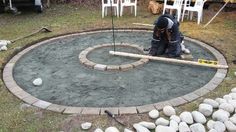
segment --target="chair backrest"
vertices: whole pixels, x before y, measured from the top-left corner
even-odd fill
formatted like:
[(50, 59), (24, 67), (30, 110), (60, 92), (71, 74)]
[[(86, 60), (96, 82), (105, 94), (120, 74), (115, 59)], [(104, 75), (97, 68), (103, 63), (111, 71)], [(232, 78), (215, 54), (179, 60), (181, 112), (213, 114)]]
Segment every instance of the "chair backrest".
[(203, 6), (205, 2), (205, 0), (196, 0), (194, 6), (196, 8), (203, 8)]
[(179, 6), (178, 7), (182, 6), (183, 0), (174, 0), (173, 6), (177, 6), (175, 7)]
[(129, 4), (132, 3), (136, 3), (138, 1), (136, 0), (131, 1), (133, 0), (121, 0), (121, 3), (125, 3)]
[(115, 0), (102, 0), (102, 3), (105, 4), (109, 5), (112, 4), (110, 3), (115, 4)]

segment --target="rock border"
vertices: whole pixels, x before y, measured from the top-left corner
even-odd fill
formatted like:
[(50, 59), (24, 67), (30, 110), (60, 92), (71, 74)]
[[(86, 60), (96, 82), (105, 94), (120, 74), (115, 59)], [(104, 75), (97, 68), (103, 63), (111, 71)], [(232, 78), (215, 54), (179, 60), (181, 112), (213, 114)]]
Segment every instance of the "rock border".
[[(190, 102), (204, 95), (213, 90), (222, 82), (225, 77), (227, 73), (227, 69), (218, 69), (214, 76), (209, 82), (199, 89), (190, 93), (176, 98), (161, 102), (141, 106), (125, 107), (108, 107), (104, 108), (86, 107), (73, 107), (54, 104), (46, 101), (41, 100), (31, 95), (18, 86), (13, 77), (13, 70), (14, 66), (19, 59), (33, 49), (39, 46), (59, 39), (63, 39), (69, 37), (103, 32), (109, 32), (112, 30), (95, 30), (90, 32), (88, 31), (61, 36), (53, 38), (37, 43), (27, 48), (20, 52), (12, 58), (10, 60), (5, 66), (3, 72), (3, 80), (7, 88), (10, 92), (16, 96), (21, 100), (31, 105), (44, 109), (65, 114), (88, 114), (101, 115), (105, 114), (103, 110), (108, 110), (115, 114), (130, 114), (143, 113), (148, 112), (154, 109), (158, 109), (158, 110), (162, 109), (165, 105), (178, 106)], [(201, 46), (211, 52), (216, 58), (219, 62), (219, 64), (228, 65), (223, 55), (218, 51), (214, 48), (200, 41), (185, 37), (186, 40), (193, 42)], [(116, 31), (135, 32), (153, 32), (149, 29), (122, 29)]]
[[(111, 47), (114, 45), (110, 44), (102, 44), (100, 45), (96, 45), (88, 48), (84, 50), (80, 53), (78, 59), (79, 57), (80, 63), (81, 63), (87, 67), (90, 68), (103, 71), (126, 71), (134, 68), (137, 67), (141, 66), (147, 63), (148, 63), (149, 59), (144, 59), (144, 58), (139, 60), (132, 63), (127, 64), (115, 65), (109, 65), (99, 64), (90, 60), (87, 58), (88, 54), (89, 54), (94, 50), (101, 48), (107, 47)], [(121, 47), (132, 48), (137, 50), (141, 53), (143, 54), (143, 48), (137, 45), (126, 43), (120, 43), (116, 44), (117, 47)]]

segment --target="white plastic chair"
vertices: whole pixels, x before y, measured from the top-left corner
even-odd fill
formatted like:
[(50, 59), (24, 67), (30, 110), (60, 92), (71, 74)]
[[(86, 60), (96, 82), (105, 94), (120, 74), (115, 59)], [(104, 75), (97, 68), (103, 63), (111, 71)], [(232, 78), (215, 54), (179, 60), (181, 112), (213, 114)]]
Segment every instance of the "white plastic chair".
[(137, 0), (132, 0), (134, 1), (130, 0), (119, 0), (121, 1), (120, 6), (121, 10), (120, 8), (120, 16), (124, 15), (123, 14), (124, 7), (131, 7), (131, 14), (133, 11), (133, 7), (134, 9), (135, 16), (137, 16)]
[[(184, 9), (183, 10), (183, 14), (186, 12), (184, 11), (190, 11), (191, 13), (190, 18), (192, 21), (193, 13), (193, 12), (197, 12), (198, 16), (197, 24), (198, 23), (199, 25), (201, 20), (202, 22), (203, 12), (203, 7), (206, 0), (195, 0), (195, 2), (194, 6), (188, 6), (186, 3), (186, 1), (189, 1), (187, 0), (185, 0)], [(184, 15), (183, 15), (182, 16), (182, 22), (184, 18)]]
[(174, 1), (173, 5), (168, 5), (167, 2), (169, 0), (164, 0), (164, 3), (163, 14), (165, 14), (165, 10), (168, 9), (173, 9), (177, 10), (177, 21), (181, 20), (180, 19), (181, 12), (183, 0), (174, 0)]
[(107, 16), (107, 10), (109, 6), (111, 9), (111, 6), (117, 9), (113, 10), (115, 11), (115, 14), (118, 18), (119, 16), (119, 0), (116, 0), (116, 3), (115, 0), (102, 0), (102, 18), (104, 18), (104, 16)]

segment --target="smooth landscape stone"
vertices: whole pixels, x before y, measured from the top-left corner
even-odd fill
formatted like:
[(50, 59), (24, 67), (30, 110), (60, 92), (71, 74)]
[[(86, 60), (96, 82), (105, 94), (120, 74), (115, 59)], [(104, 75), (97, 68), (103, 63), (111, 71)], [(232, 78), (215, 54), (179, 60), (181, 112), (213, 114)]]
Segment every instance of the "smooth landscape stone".
[(233, 113), (234, 112), (234, 108), (231, 104), (227, 103), (224, 103), (220, 104), (219, 108), (224, 110), (230, 113)]
[(184, 113), (183, 111), (180, 115), (180, 117), (181, 121), (186, 122), (188, 124), (193, 124), (193, 118), (191, 113), (186, 111)]
[(232, 100), (232, 96), (230, 95), (225, 95), (224, 94), (223, 99), (227, 100), (225, 101), (228, 102), (230, 100)]
[(155, 130), (155, 132), (176, 132), (174, 129), (174, 128), (166, 126), (158, 125)]
[(155, 119), (159, 117), (159, 111), (155, 109), (156, 110), (151, 110), (148, 114), (150, 118)]
[(193, 132), (205, 132), (206, 131), (204, 126), (200, 123), (194, 123), (196, 124), (192, 124), (190, 127), (190, 130)]
[(81, 124), (81, 127), (83, 130), (87, 130), (91, 128), (92, 124), (93, 123), (87, 122)]
[(168, 126), (169, 124), (169, 120), (165, 119), (161, 117), (157, 119), (155, 123), (157, 125)]
[(141, 125), (142, 125), (142, 126), (147, 128), (150, 129), (155, 129), (156, 127), (155, 123), (143, 121), (141, 122), (137, 123)]
[(231, 104), (235, 109), (236, 107), (236, 100), (229, 100), (228, 103)]
[(198, 123), (205, 124), (207, 120), (206, 120), (205, 116), (201, 113), (197, 111), (193, 111), (192, 114), (192, 116), (195, 122)]
[(137, 124), (133, 124), (133, 126), (137, 132), (150, 132), (147, 128), (142, 126), (143, 125)]
[(224, 103), (228, 103), (227, 102), (225, 99), (221, 98), (216, 98), (215, 101), (216, 101), (220, 104)]
[(174, 120), (170, 120), (170, 125), (169, 126), (173, 128), (174, 128), (175, 131), (178, 131), (179, 130), (179, 126), (177, 122)]
[(213, 111), (213, 107), (211, 105), (207, 104), (200, 104), (199, 107), (198, 111), (202, 113), (202, 114), (206, 116), (210, 116), (211, 115)]
[(6, 46), (12, 42), (8, 40), (0, 40), (0, 47), (5, 46)]
[(209, 120), (207, 123), (207, 128), (209, 129), (213, 129), (214, 123), (217, 121)]
[(170, 120), (173, 120), (177, 122), (178, 123), (180, 123), (181, 120), (179, 116), (175, 115), (172, 115), (170, 118)]
[(226, 128), (228, 132), (236, 132), (236, 126), (230, 121), (225, 121), (224, 123)]
[(94, 132), (103, 132), (103, 130), (99, 128), (97, 128), (97, 130), (96, 128)]
[(236, 116), (233, 116), (229, 118), (229, 122), (230, 121), (235, 124), (236, 124)]
[(180, 122), (179, 125), (179, 132), (191, 132), (190, 128), (189, 127), (186, 122)]
[(0, 49), (0, 51), (6, 51), (8, 49), (7, 46), (2, 46)]
[(167, 116), (176, 115), (176, 111), (175, 110), (172, 106), (165, 106), (163, 109), (163, 113)]
[(115, 127), (109, 127), (105, 129), (105, 132), (121, 132)]
[(219, 122), (221, 121), (216, 121), (213, 125), (213, 129), (214, 129), (219, 132), (225, 132), (226, 128), (224, 124), (225, 123)]
[(125, 127), (124, 132), (134, 132), (132, 130), (126, 128)]
[(214, 129), (211, 129), (207, 132), (218, 132)]
[(42, 79), (40, 78), (38, 78), (34, 80), (33, 83), (35, 86), (39, 86), (42, 85)]
[(231, 93), (229, 94), (232, 98), (232, 99), (236, 100), (236, 93)]
[(231, 90), (232, 93), (236, 93), (236, 87), (232, 89)]
[(236, 72), (234, 72), (234, 76), (236, 76)]
[(228, 120), (230, 115), (229, 112), (225, 111), (221, 109), (220, 109), (216, 111), (215, 111), (212, 116), (213, 121), (214, 120), (223, 122)]
[(218, 108), (219, 107), (219, 103), (216, 101), (212, 99), (204, 99), (203, 103), (211, 105), (213, 108)]

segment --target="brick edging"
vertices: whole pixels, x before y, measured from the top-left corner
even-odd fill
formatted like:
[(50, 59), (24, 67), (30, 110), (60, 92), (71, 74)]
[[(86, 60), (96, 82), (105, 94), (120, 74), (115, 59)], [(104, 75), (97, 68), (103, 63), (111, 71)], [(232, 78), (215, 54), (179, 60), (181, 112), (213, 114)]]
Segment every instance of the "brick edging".
[[(39, 99), (31, 95), (18, 86), (13, 77), (13, 69), (16, 62), (24, 55), (29, 51), (39, 46), (52, 41), (67, 38), (65, 37), (77, 36), (86, 34), (90, 34), (102, 32), (109, 32), (112, 30), (95, 30), (95, 31), (80, 33), (76, 33), (68, 35), (52, 38), (35, 44), (25, 49), (21, 52), (14, 56), (5, 66), (3, 72), (3, 80), (5, 84), (9, 91), (23, 101), (29, 104), (40, 108), (57, 112), (67, 114), (71, 114), (75, 113), (82, 114), (88, 114), (103, 115), (106, 108), (115, 114), (131, 114), (148, 112), (154, 108), (158, 109), (162, 109), (166, 105), (178, 106), (192, 101), (202, 96), (215, 89), (223, 80), (227, 73), (227, 69), (218, 69), (214, 77), (204, 86), (197, 90), (182, 96), (169, 100), (157, 103), (140, 106), (128, 107), (111, 107), (105, 108), (83, 107), (73, 107), (54, 104)], [(216, 58), (219, 62), (219, 64), (228, 65), (223, 55), (218, 51), (214, 48), (202, 42), (186, 37), (184, 38), (187, 40), (193, 42), (210, 51)], [(150, 32), (152, 31), (145, 29), (134, 30), (130, 29), (126, 30), (126, 29), (125, 28), (117, 31), (121, 31), (131, 32), (135, 31)]]

